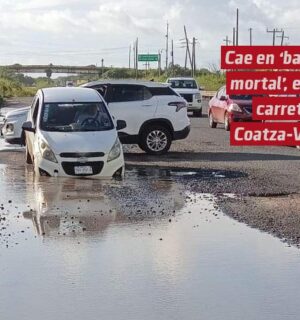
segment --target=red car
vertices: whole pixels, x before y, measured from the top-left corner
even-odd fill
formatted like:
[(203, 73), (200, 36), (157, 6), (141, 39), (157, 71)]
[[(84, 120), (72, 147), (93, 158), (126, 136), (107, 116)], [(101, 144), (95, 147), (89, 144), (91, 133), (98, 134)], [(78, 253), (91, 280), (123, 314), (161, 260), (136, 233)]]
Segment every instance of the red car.
[(219, 89), (215, 95), (209, 102), (209, 111), (208, 109), (209, 124), (211, 128), (216, 128), (218, 124), (224, 124), (226, 132), (230, 130), (230, 126), (232, 122), (247, 121), (252, 121), (252, 95), (227, 95), (225, 85)]

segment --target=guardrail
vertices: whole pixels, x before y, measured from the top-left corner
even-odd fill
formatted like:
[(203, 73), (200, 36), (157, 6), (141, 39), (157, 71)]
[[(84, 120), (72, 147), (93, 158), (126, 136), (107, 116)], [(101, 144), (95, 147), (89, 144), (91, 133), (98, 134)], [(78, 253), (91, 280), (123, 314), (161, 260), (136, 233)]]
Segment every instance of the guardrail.
[(215, 95), (216, 91), (202, 91), (201, 94), (202, 92), (202, 97), (207, 98), (211, 98)]

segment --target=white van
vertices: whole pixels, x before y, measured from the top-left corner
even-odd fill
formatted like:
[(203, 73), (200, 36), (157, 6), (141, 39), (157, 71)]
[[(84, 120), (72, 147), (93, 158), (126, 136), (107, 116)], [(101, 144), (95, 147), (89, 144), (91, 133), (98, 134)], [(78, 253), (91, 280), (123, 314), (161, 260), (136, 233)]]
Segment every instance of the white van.
[(22, 125), (26, 135), (26, 162), (34, 164), (35, 173), (39, 175), (56, 176), (83, 176), (110, 177), (124, 174), (124, 160), (122, 148), (118, 137), (117, 130), (126, 127), (125, 121), (117, 121), (115, 125), (104, 100), (97, 91), (85, 88), (47, 88), (38, 91), (33, 101), (27, 121)]

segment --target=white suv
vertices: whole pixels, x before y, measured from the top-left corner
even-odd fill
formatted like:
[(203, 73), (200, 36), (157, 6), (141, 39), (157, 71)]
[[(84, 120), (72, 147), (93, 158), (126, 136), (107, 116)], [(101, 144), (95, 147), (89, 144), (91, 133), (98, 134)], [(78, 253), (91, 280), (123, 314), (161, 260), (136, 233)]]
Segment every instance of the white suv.
[(188, 111), (192, 111), (194, 116), (198, 117), (202, 117), (202, 98), (201, 94), (200, 89), (195, 79), (191, 78), (188, 78), (178, 77), (176, 78), (171, 78), (167, 79), (167, 83), (179, 94), (188, 102)]
[(150, 154), (162, 154), (168, 151), (173, 140), (185, 139), (188, 135), (190, 130), (190, 121), (187, 115), (187, 104), (185, 100), (168, 85), (159, 83), (128, 80), (102, 80), (85, 84), (81, 86), (96, 89), (104, 98), (112, 115), (117, 119), (126, 121), (127, 127), (119, 132), (119, 136), (122, 143), (133, 144), (138, 144), (141, 149)]

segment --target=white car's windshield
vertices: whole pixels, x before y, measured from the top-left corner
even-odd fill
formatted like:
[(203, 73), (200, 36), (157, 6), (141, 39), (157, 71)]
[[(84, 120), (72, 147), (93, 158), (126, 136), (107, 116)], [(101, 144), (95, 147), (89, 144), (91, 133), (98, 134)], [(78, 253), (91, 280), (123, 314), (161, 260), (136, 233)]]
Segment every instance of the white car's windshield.
[(110, 130), (114, 127), (110, 116), (104, 104), (95, 102), (96, 103), (45, 103), (42, 110), (40, 125), (41, 130), (46, 131), (61, 131), (65, 132), (80, 131), (99, 131)]
[(168, 83), (170, 83), (172, 88), (179, 89), (197, 89), (197, 85), (195, 80), (169, 80)]

